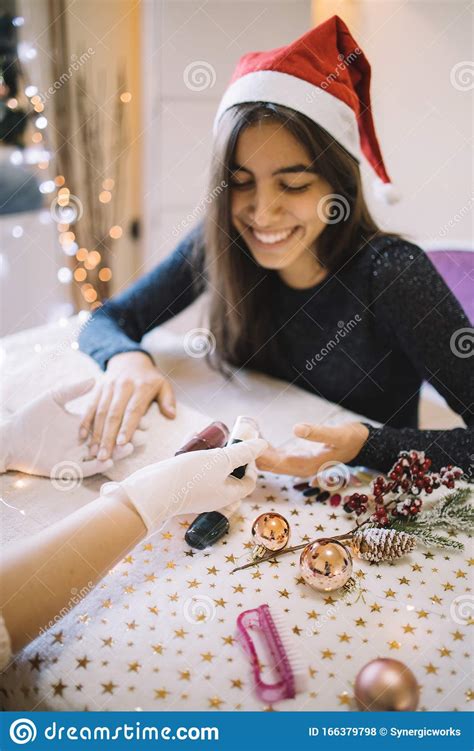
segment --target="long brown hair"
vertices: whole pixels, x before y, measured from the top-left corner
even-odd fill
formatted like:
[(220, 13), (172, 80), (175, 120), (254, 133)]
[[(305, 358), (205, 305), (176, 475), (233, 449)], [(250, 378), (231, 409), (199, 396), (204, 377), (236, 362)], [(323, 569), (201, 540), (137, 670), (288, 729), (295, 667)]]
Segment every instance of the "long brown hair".
[(244, 129), (265, 119), (281, 124), (303, 145), (309, 158), (334, 191), (350, 207), (346, 220), (327, 224), (317, 241), (317, 260), (332, 273), (348, 260), (368, 241), (383, 233), (370, 214), (363, 195), (359, 165), (351, 155), (323, 129), (304, 115), (280, 105), (258, 102), (235, 105), (228, 109), (221, 118), (215, 139), (211, 163), (208, 195), (213, 197), (207, 209), (198, 250), (204, 254), (209, 296), (209, 327), (216, 340), (216, 348), (209, 362), (228, 375), (225, 363), (259, 369), (267, 363), (270, 350), (276, 346), (271, 326), (272, 299), (272, 278), (277, 272), (265, 269), (256, 263), (245, 243), (231, 221), (231, 168), (239, 136)]

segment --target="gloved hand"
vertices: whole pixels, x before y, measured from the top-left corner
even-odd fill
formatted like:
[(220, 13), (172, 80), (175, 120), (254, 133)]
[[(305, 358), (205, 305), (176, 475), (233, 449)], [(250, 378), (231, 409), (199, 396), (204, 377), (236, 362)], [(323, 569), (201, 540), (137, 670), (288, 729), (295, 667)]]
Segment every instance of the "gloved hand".
[(104, 462), (88, 457), (88, 446), (84, 443), (80, 444), (78, 436), (82, 416), (70, 413), (65, 407), (66, 403), (90, 391), (94, 384), (94, 378), (50, 390), (31, 401), (3, 421), (0, 426), (0, 472), (15, 470), (30, 474), (47, 476), (51, 478), (62, 477), (65, 471), (72, 473), (76, 472), (79, 478), (90, 476), (110, 469), (114, 462), (132, 453), (134, 448), (132, 443), (116, 448), (111, 459)]
[[(257, 474), (255, 460), (268, 444), (264, 439), (251, 439), (227, 447), (197, 451), (179, 455), (163, 461), (149, 465), (137, 471), (119, 483), (113, 482), (104, 484), (101, 489), (101, 495), (113, 493), (132, 503), (141, 517), (150, 534), (160, 530), (166, 520), (175, 515), (191, 512), (197, 514), (222, 508), (249, 495), (255, 489)], [(240, 480), (229, 475), (233, 470), (247, 464), (246, 475)]]

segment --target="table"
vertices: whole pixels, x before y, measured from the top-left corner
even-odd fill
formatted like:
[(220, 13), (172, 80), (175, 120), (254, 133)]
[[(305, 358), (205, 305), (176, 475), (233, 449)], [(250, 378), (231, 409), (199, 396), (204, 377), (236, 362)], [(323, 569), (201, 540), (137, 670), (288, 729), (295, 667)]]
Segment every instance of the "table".
[[(85, 594), (76, 607), (18, 655), (2, 679), (3, 704), (6, 710), (269, 710), (254, 695), (248, 666), (235, 639), (235, 619), (241, 611), (266, 602), (284, 619), (307, 665), (308, 691), (271, 707), (277, 710), (353, 710), (353, 683), (359, 668), (377, 656), (400, 659), (412, 669), (421, 687), (421, 710), (467, 710), (474, 696), (468, 668), (471, 649), (466, 608), (472, 605), (470, 570), (474, 562), (467, 545), (464, 552), (429, 551), (421, 546), (397, 563), (374, 566), (354, 558), (355, 590), (350, 594), (321, 594), (308, 587), (300, 576), (297, 553), (231, 575), (232, 568), (249, 557), (251, 521), (264, 510), (276, 510), (287, 517), (291, 525), (293, 543), (344, 532), (354, 524), (344, 511), (303, 497), (293, 486), (293, 478), (262, 473), (253, 496), (243, 502), (227, 536), (207, 551), (191, 551), (182, 538), (191, 518), (178, 517), (170, 521), (162, 532), (138, 545), (89, 593), (71, 592), (71, 605)], [(239, 372), (237, 380), (230, 384), (207, 369), (203, 361), (185, 357), (180, 340), (162, 330), (147, 343), (174, 382), (179, 401), (230, 424), (238, 413), (252, 414), (276, 444), (289, 437), (292, 424), (303, 416), (334, 423), (355, 417), (349, 413), (295, 387), (257, 374)], [(12, 409), (61, 378), (95, 373), (95, 364), (76, 350), (75, 340), (81, 320), (69, 319), (62, 327), (46, 326), (3, 340), (6, 368), (4, 403)], [(4, 540), (14, 540), (38, 530), (97, 496), (103, 477), (89, 478), (68, 494), (54, 489), (49, 480), (10, 473), (4, 476), (3, 498), (14, 508), (2, 506)]]

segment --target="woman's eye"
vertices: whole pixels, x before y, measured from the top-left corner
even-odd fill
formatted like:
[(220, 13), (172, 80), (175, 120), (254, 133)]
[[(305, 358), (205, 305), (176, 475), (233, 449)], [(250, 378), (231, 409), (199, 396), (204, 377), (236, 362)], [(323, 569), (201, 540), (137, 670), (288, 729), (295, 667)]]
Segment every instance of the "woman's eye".
[(290, 192), (302, 192), (309, 188), (311, 184), (305, 184), (307, 185), (299, 186), (292, 186), (282, 185), (282, 189), (285, 191)]
[(244, 189), (253, 185), (253, 183), (251, 182), (240, 183), (235, 181), (231, 181), (230, 186), (231, 188)]

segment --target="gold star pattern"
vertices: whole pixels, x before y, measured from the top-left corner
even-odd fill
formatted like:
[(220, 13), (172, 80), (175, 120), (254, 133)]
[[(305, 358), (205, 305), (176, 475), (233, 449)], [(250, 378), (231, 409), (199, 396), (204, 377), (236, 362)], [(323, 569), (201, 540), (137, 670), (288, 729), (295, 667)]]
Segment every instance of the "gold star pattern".
[[(375, 566), (359, 559), (353, 577), (355, 588), (328, 593), (312, 591), (300, 574), (298, 555), (276, 558), (228, 577), (232, 568), (248, 561), (253, 544), (248, 535), (255, 516), (250, 505), (241, 504), (245, 514), (235, 518), (229, 535), (212, 548), (201, 551), (187, 549), (182, 537), (192, 518), (171, 520), (157, 543), (141, 543), (109, 572), (90, 595), (89, 613), (72, 616), (75, 632), (61, 623), (45, 634), (45, 649), (39, 641), (38, 652), (22, 657), (28, 671), (22, 673), (21, 657), (11, 668), (18, 680), (8, 699), (40, 703), (43, 685), (50, 695), (68, 702), (63, 708), (89, 712), (97, 707), (89, 697), (98, 691), (107, 710), (141, 710), (154, 698), (157, 711), (186, 710), (273, 711), (274, 707), (261, 705), (252, 690), (248, 663), (243, 659), (233, 631), (236, 618), (244, 610), (267, 601), (301, 645), (304, 654), (319, 654), (318, 667), (306, 666), (310, 683), (307, 696), (316, 707), (323, 687), (333, 708), (354, 709), (354, 699), (351, 688), (365, 653), (390, 654), (413, 668), (418, 681), (423, 681), (424, 712), (433, 708), (464, 711), (474, 696), (460, 666), (471, 657), (465, 639), (467, 621), (453, 622), (449, 612), (452, 598), (471, 592), (467, 573), (474, 559), (456, 552), (414, 550), (410, 557)], [(265, 475), (266, 493), (258, 486), (252, 497), (258, 512), (265, 507), (265, 495), (272, 495), (272, 509), (292, 518), (294, 544), (312, 540), (318, 532), (341, 536), (351, 523), (343, 513), (324, 504), (305, 505), (302, 497), (290, 488), (283, 497), (280, 479)], [(192, 624), (187, 607), (197, 608), (201, 599), (208, 599), (213, 611), (212, 616), (193, 612)], [(32, 687), (26, 676), (38, 672)], [(43, 680), (51, 669), (53, 684)], [(114, 676), (106, 672), (114, 666)]]

